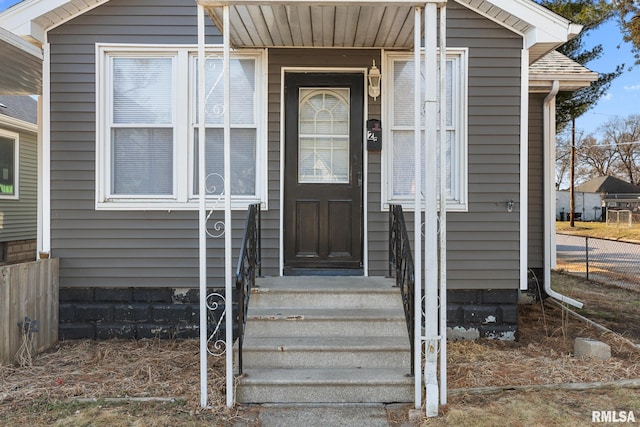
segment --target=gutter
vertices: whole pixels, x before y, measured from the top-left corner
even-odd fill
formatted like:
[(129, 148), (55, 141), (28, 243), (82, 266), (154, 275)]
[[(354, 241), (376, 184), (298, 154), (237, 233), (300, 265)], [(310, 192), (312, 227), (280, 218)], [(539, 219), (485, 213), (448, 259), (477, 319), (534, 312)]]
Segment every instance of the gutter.
[[(544, 155), (544, 259), (544, 279), (543, 283), (545, 292), (551, 297), (580, 309), (584, 305), (580, 302), (557, 292), (551, 289), (551, 275), (552, 253), (555, 254), (556, 247), (555, 238), (555, 179), (551, 178), (555, 176), (553, 166), (555, 163), (555, 98), (559, 90), (560, 85), (558, 80), (554, 80), (550, 91), (544, 100), (543, 107), (543, 133)], [(553, 258), (553, 264), (555, 264), (555, 255)]]

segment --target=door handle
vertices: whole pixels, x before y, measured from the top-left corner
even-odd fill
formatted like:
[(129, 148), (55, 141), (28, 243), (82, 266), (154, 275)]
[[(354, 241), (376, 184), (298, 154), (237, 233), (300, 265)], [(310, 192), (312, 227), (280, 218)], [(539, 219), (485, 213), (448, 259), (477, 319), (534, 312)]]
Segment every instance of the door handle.
[(357, 173), (357, 184), (358, 188), (361, 188), (362, 186), (362, 173), (361, 171)]

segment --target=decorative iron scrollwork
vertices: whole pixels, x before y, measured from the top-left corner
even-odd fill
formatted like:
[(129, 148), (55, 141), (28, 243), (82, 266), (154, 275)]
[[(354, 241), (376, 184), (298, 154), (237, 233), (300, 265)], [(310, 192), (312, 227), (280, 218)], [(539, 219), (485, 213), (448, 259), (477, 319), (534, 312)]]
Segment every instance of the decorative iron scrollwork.
[(206, 220), (206, 232), (209, 237), (216, 238), (222, 237), (225, 232), (225, 225), (224, 220), (212, 218), (217, 208), (223, 204), (224, 198), (224, 177), (217, 173), (211, 173), (206, 176), (205, 183), (205, 187), (207, 198), (207, 204), (211, 198), (212, 200), (212, 204), (210, 209), (208, 209)]
[(207, 352), (214, 356), (221, 356), (225, 354), (226, 350), (226, 342), (221, 336), (221, 328), (222, 322), (226, 315), (227, 309), (225, 296), (217, 292), (208, 293), (206, 300), (207, 316), (207, 324), (214, 329), (207, 335)]

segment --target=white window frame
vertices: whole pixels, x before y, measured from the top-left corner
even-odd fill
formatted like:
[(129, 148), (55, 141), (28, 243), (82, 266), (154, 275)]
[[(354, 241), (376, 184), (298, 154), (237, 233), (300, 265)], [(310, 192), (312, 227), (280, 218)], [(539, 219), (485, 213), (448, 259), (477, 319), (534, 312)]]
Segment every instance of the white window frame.
[(13, 194), (6, 194), (0, 193), (0, 199), (7, 200), (18, 200), (19, 198), (20, 163), (19, 161), (20, 153), (20, 147), (19, 134), (14, 132), (7, 131), (0, 128), (0, 137), (8, 139), (13, 140), (14, 148), (14, 171), (13, 182), (14, 188)]
[[(468, 212), (468, 48), (446, 48), (447, 61), (453, 61), (453, 76), (446, 76), (453, 79), (452, 86), (453, 91), (452, 126), (447, 128), (455, 131), (454, 143), (455, 147), (454, 154), (451, 160), (452, 197), (447, 200), (447, 211), (456, 212)], [(413, 130), (413, 127), (395, 127), (393, 122), (394, 114), (393, 90), (394, 84), (394, 70), (393, 63), (398, 60), (407, 61), (413, 61), (413, 53), (399, 52), (383, 52), (383, 87), (386, 88), (387, 98), (382, 106), (383, 124), (382, 177), (383, 181), (382, 192), (382, 209), (387, 210), (390, 204), (401, 204), (405, 210), (412, 211), (415, 206), (413, 196), (399, 197), (393, 197), (393, 141), (392, 136), (394, 130)], [(422, 61), (424, 61), (424, 49), (422, 49)]]
[[(172, 45), (162, 46), (150, 45), (104, 44), (98, 43), (96, 49), (96, 210), (198, 210), (198, 197), (193, 194), (194, 158), (194, 126), (197, 103), (195, 97), (197, 86), (193, 64), (197, 54), (197, 45)], [(110, 113), (112, 81), (110, 59), (121, 57), (161, 57), (173, 57), (173, 97), (175, 105), (173, 112), (174, 117), (173, 168), (173, 194), (164, 196), (152, 195), (118, 195), (110, 194), (111, 184), (111, 122)], [(232, 210), (245, 210), (251, 203), (261, 203), (263, 208), (267, 209), (267, 153), (268, 155), (266, 102), (267, 96), (267, 56), (265, 50), (243, 50), (238, 52), (232, 52), (232, 58), (253, 58), (256, 64), (255, 74), (256, 84), (255, 102), (256, 154), (256, 172), (255, 195), (232, 196)], [(207, 197), (208, 208), (220, 207), (220, 196)], [(207, 48), (207, 54), (222, 55), (222, 46)]]

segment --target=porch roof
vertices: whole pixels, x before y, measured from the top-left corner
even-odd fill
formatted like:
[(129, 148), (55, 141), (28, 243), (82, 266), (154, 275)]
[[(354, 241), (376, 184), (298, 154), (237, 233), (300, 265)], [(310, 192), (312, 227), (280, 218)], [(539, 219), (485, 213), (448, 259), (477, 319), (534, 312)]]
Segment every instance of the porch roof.
[[(230, 44), (234, 47), (324, 47), (410, 49), (413, 47), (413, 8), (429, 2), (441, 3), (441, 0), (318, 0), (196, 0), (207, 12), (216, 25), (222, 30), (222, 9), (224, 5), (230, 5)], [(46, 32), (110, 0), (24, 0), (0, 14), (0, 82), (0, 94), (40, 94), (42, 81), (42, 47)], [(572, 23), (531, 0), (452, 0), (524, 37), (524, 48), (529, 49), (530, 63), (577, 35), (582, 27)]]
[[(222, 12), (225, 5), (230, 6), (230, 45), (236, 48), (245, 47), (325, 47), (413, 49), (413, 7), (422, 7), (427, 3), (444, 3), (438, 0), (411, 1), (405, 0), (322, 0), (318, 1), (300, 0), (195, 0), (202, 5), (218, 28), (222, 30)], [(530, 0), (453, 0), (469, 9), (523, 36), (525, 48), (529, 49), (530, 63), (579, 34), (583, 27), (572, 23)]]
[(598, 80), (598, 73), (592, 71), (568, 57), (556, 51), (551, 51), (531, 65), (529, 68), (529, 88), (530, 92), (548, 92), (551, 88), (554, 81), (559, 81), (561, 91), (573, 91), (584, 87), (588, 87), (592, 82)]
[[(207, 13), (220, 29), (222, 25), (222, 6), (229, 5), (231, 15), (230, 44), (234, 47), (361, 47), (407, 49), (413, 48), (413, 7), (422, 7), (427, 3), (444, 3), (440, 0), (329, 0), (194, 0), (206, 9)], [(525, 49), (529, 49), (530, 63), (577, 35), (583, 27), (573, 23), (530, 0), (451, 0), (523, 36)], [(105, 0), (24, 0), (0, 14), (0, 26), (37, 45), (43, 44), (47, 31), (109, 1)]]

